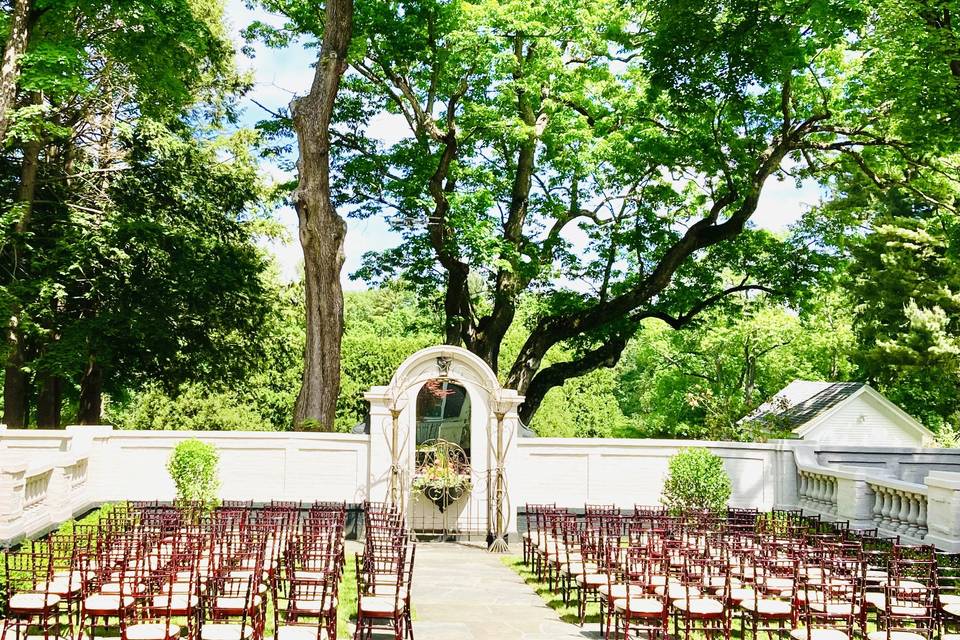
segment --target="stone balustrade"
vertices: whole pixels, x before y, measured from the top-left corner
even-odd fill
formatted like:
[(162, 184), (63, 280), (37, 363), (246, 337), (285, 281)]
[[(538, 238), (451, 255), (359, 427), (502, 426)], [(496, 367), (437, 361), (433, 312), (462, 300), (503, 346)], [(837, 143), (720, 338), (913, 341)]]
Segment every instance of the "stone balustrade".
[(836, 514), (838, 509), (837, 503), (838, 485), (838, 479), (828, 473), (805, 469), (800, 469), (798, 473), (798, 504), (803, 508), (811, 509), (830, 514)]
[(872, 512), (874, 522), (879, 529), (887, 533), (893, 533), (915, 541), (923, 541), (927, 533), (927, 489), (924, 485), (888, 480), (868, 479), (867, 483), (874, 496)]

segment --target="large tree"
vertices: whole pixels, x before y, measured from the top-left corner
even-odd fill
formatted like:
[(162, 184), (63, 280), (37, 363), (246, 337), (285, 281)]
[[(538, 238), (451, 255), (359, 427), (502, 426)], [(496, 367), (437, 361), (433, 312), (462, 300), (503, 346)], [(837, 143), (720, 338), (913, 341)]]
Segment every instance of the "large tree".
[[(896, 55), (875, 56), (865, 43), (890, 7), (839, 0), (813, 2), (744, 2), (740, 0), (647, 0), (640, 3), (484, 0), (476, 2), (370, 2), (358, 7), (344, 96), (336, 115), (337, 198), (360, 215), (385, 215), (403, 240), (397, 248), (369, 256), (359, 275), (373, 282), (400, 275), (428, 299), (439, 290), (447, 343), (464, 345), (497, 370), (501, 346), (523, 292), (536, 291), (541, 302), (525, 343), (503, 372), (504, 382), (527, 396), (520, 415), (528, 422), (549, 390), (594, 369), (615, 363), (643, 318), (659, 318), (680, 329), (731, 294), (755, 290), (796, 298), (824, 267), (814, 242), (801, 234), (779, 238), (751, 225), (764, 190), (773, 180), (828, 176), (842, 162), (868, 174), (883, 153), (915, 157), (889, 105), (895, 95), (884, 71), (897, 66)], [(258, 25), (254, 31), (275, 45), (322, 33), (322, 20), (295, 1), (272, 0), (263, 4), (290, 17), (281, 29)], [(407, 130), (403, 138), (377, 136), (384, 111)], [(557, 347), (570, 347), (571, 359), (543, 366), (547, 353)]]
[[(181, 356), (206, 344), (195, 339), (223, 330), (221, 323), (201, 323), (200, 316), (218, 317), (212, 304), (255, 298), (263, 262), (260, 256), (239, 260), (224, 247), (239, 241), (251, 255), (249, 232), (236, 229), (261, 195), (251, 159), (243, 157), (245, 143), (226, 145), (212, 141), (211, 124), (230, 111), (230, 101), (241, 84), (233, 68), (231, 45), (223, 27), (221, 5), (181, 0), (167, 3), (137, 2), (44, 3), (33, 21), (19, 76), (20, 107), (11, 114), (10, 138), (14, 149), (2, 159), (9, 186), (4, 206), (0, 305), (9, 321), (5, 381), (5, 421), (11, 426), (24, 426), (35, 387), (40, 426), (57, 426), (65, 394), (75, 395), (80, 422), (99, 422), (102, 396), (121, 370), (142, 375), (191, 365)], [(229, 261), (246, 280), (244, 294), (231, 301), (228, 292), (237, 292), (223, 265)]]
[(298, 184), (292, 198), (299, 219), (299, 236), (304, 256), (306, 339), (302, 385), (294, 407), (294, 428), (334, 430), (340, 378), (340, 357), (343, 328), (343, 295), (340, 278), (344, 257), (345, 221), (337, 212), (331, 196), (330, 177), (331, 122), (342, 75), (345, 71), (353, 24), (353, 0), (327, 0), (324, 11), (322, 42), (310, 92), (305, 96), (295, 99), (291, 105), (292, 122), (299, 143)]

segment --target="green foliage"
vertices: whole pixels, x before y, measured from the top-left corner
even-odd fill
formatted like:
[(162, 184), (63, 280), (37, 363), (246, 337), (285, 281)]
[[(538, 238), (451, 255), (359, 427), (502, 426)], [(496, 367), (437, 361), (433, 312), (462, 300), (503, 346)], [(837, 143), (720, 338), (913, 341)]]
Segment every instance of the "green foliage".
[(728, 311), (707, 313), (694, 327), (678, 332), (657, 321), (647, 321), (624, 356), (618, 399), (625, 415), (641, 421), (638, 436), (753, 441), (787, 435), (773, 425), (742, 424), (739, 420), (794, 379), (817, 380), (848, 380), (857, 373), (851, 359), (854, 343), (850, 314), (842, 295), (823, 291), (820, 302), (802, 315), (762, 299), (748, 299)]
[(196, 515), (208, 512), (214, 508), (218, 502), (219, 481), (217, 468), (219, 461), (219, 454), (214, 445), (194, 439), (188, 439), (179, 443), (172, 452), (167, 464), (167, 469), (176, 487), (176, 499), (179, 504)]
[(894, 401), (936, 431), (957, 424), (960, 411), (960, 248), (957, 218), (946, 214), (928, 216), (887, 216), (880, 219), (869, 234), (853, 247), (854, 260), (850, 268), (852, 292), (856, 300), (856, 328), (859, 350), (857, 358), (868, 378)]
[(125, 429), (180, 430), (196, 430), (200, 431), (215, 430), (231, 431), (250, 430), (273, 430), (272, 426), (256, 411), (256, 407), (244, 401), (236, 392), (229, 390), (217, 391), (201, 383), (188, 383), (179, 387), (174, 395), (169, 395), (156, 385), (150, 385), (133, 396), (130, 403), (116, 409), (109, 407), (106, 416), (118, 427)]
[(688, 510), (707, 510), (719, 513), (726, 509), (731, 493), (731, 480), (724, 469), (722, 459), (712, 453), (707, 448), (694, 447), (684, 449), (670, 458), (668, 465), (668, 474), (665, 479), (660, 501), (673, 515)]

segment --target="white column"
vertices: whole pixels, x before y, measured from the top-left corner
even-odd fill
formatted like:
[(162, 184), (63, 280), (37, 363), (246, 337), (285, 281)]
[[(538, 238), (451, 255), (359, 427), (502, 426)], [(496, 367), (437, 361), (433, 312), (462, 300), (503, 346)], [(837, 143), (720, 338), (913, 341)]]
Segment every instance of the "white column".
[(377, 502), (388, 502), (390, 498), (388, 494), (389, 488), (391, 465), (391, 457), (390, 444), (392, 436), (392, 419), (390, 409), (393, 400), (387, 386), (379, 386), (371, 388), (363, 397), (370, 403), (370, 431), (369, 466), (367, 488), (367, 496), (370, 501)]
[(926, 477), (925, 482), (928, 491), (927, 498), (926, 522), (928, 533), (923, 541), (928, 544), (932, 544), (946, 551), (954, 553), (960, 552), (960, 473), (941, 471), (931, 471)]
[(19, 538), (24, 534), (22, 521), (23, 513), (23, 497), (25, 481), (26, 463), (14, 464), (10, 463), (0, 468), (0, 544)]

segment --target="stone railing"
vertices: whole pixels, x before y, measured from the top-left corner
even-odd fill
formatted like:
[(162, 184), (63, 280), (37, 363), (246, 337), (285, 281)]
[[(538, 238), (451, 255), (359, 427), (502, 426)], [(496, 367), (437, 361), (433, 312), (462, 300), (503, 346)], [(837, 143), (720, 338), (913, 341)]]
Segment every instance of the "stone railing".
[(809, 469), (798, 469), (798, 503), (800, 507), (831, 514), (837, 514), (837, 503), (838, 481), (836, 477), (827, 472)]
[(921, 541), (927, 536), (927, 486), (891, 480), (868, 478), (867, 483), (874, 496), (874, 502), (872, 510), (873, 520), (879, 529), (885, 532), (894, 533), (903, 537)]
[(52, 473), (52, 469), (46, 469), (33, 472), (25, 475), (22, 504), (24, 512), (28, 513), (44, 506), (47, 498)]
[(219, 453), (220, 498), (263, 501), (275, 500), (342, 500), (356, 505), (367, 498), (369, 436), (334, 433), (131, 431), (116, 431), (107, 426), (70, 427), (62, 431), (0, 429), (0, 546), (42, 533), (102, 503), (125, 500), (172, 500), (175, 490), (165, 465), (177, 443), (189, 438), (200, 438), (215, 445)]

